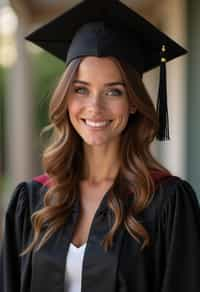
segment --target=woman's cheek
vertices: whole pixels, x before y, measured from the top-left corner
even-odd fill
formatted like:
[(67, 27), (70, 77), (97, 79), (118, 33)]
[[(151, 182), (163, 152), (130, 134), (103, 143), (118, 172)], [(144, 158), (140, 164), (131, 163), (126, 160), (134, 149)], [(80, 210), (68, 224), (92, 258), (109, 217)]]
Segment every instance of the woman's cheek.
[(81, 105), (79, 101), (74, 101), (70, 103), (69, 102), (68, 109), (70, 115), (74, 115), (78, 114), (81, 110), (82, 105)]

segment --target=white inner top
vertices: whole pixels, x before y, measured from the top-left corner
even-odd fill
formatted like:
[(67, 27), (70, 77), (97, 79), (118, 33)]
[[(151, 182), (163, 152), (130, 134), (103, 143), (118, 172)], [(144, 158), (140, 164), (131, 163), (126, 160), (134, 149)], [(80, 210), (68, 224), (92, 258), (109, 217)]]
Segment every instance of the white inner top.
[(81, 292), (81, 287), (82, 269), (83, 260), (86, 244), (86, 242), (82, 245), (80, 247), (76, 247), (72, 242), (69, 245), (69, 247), (66, 259), (65, 281), (65, 292)]

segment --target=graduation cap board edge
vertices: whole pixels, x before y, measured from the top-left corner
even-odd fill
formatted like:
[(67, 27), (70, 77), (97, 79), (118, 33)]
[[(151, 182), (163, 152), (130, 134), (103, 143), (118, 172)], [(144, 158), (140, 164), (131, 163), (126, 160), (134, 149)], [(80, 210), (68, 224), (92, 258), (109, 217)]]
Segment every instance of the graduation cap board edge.
[(144, 18), (134, 11), (118, 0), (103, 0), (99, 1), (89, 0), (85, 0), (70, 9), (35, 31), (25, 37), (29, 41), (37, 45), (62, 60), (67, 65), (75, 58), (83, 56), (115, 56), (124, 60), (134, 67), (141, 76), (146, 72), (160, 65), (160, 78), (159, 93), (157, 103), (157, 110), (159, 117), (160, 128), (157, 137), (160, 141), (169, 139), (169, 133), (167, 99), (166, 70), (166, 62), (176, 58), (187, 53), (188, 51), (158, 29)]

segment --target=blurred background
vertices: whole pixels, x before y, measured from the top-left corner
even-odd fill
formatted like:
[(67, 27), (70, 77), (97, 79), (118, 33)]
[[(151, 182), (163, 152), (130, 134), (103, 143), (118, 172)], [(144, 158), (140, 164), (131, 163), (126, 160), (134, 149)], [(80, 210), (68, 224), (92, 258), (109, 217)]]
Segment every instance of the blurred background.
[[(42, 172), (41, 161), (43, 142), (40, 137), (40, 132), (43, 127), (48, 124), (48, 103), (53, 89), (64, 68), (64, 64), (54, 57), (24, 40), (25, 35), (80, 2), (76, 0), (65, 1), (61, 0), (54, 1), (50, 0), (0, 0), (0, 222), (15, 185), (21, 181), (28, 180)], [(155, 141), (152, 147), (152, 153), (174, 174), (188, 180), (192, 185), (200, 200), (200, 100), (199, 96), (200, 88), (199, 78), (200, 74), (199, 52), (200, 48), (200, 0), (167, 0), (163, 1), (155, 0), (122, 0), (126, 5), (135, 10), (167, 34), (189, 50), (189, 54), (167, 64), (168, 80), (168, 101), (170, 124), (170, 141), (162, 142)], [(155, 104), (156, 104), (159, 80), (159, 69), (155, 69), (144, 76), (146, 86)]]

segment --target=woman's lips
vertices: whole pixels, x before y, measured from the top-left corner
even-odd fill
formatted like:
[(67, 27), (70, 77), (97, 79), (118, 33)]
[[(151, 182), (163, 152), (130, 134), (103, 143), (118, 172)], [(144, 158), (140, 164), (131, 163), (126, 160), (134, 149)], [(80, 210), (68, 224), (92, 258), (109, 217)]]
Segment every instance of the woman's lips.
[(112, 121), (113, 120), (107, 120), (95, 121), (87, 119), (82, 119), (85, 125), (90, 128), (95, 129), (102, 129), (107, 127)]

